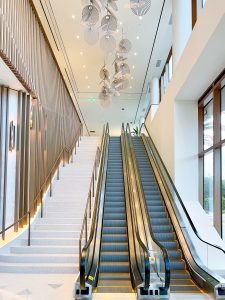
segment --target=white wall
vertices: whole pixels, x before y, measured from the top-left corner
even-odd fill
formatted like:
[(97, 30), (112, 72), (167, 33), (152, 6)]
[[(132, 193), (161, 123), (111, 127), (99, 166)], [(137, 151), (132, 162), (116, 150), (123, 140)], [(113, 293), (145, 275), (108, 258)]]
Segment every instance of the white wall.
[[(205, 231), (203, 238), (225, 247), (224, 243), (216, 231), (212, 226), (206, 214), (198, 202), (198, 139), (198, 118), (197, 114), (198, 100), (207, 89), (215, 78), (221, 73), (225, 66), (225, 44), (224, 40), (225, 24), (225, 0), (207, 0), (205, 6), (201, 11), (198, 20), (176, 67), (175, 71), (155, 115), (152, 120), (150, 112), (146, 119), (146, 125), (169, 172), (190, 214), (197, 229), (202, 235)], [(211, 262), (215, 261), (215, 265), (210, 267), (218, 269), (218, 265), (215, 260), (217, 253), (212, 253)], [(199, 246), (199, 253), (203, 252), (200, 244)], [(221, 265), (221, 269), (225, 267)]]

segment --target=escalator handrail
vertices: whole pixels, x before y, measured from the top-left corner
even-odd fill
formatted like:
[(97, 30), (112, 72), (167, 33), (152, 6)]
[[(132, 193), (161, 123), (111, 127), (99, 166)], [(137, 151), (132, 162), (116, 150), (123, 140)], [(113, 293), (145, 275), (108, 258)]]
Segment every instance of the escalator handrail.
[[(143, 242), (140, 236), (137, 226), (135, 226), (135, 232), (137, 240), (139, 244), (142, 249), (144, 254), (145, 276), (144, 289), (148, 289), (150, 285), (150, 268), (149, 253), (148, 249)], [(121, 136), (125, 136), (125, 133), (124, 124), (122, 124), (122, 128), (121, 132), (122, 132)], [(130, 186), (130, 182), (128, 179), (128, 183), (130, 194), (133, 190)], [(133, 203), (133, 196), (134, 195), (130, 196), (130, 206), (131, 204), (131, 200)], [(125, 145), (125, 149), (127, 155), (127, 149), (126, 142), (124, 139)], [(131, 216), (133, 220), (133, 216), (137, 214), (133, 213), (132, 212)], [(131, 211), (133, 211), (132, 207), (131, 206)], [(128, 169), (129, 169), (128, 165), (127, 168)], [(130, 173), (129, 170), (128, 172)]]
[(148, 224), (149, 229), (151, 237), (154, 243), (161, 249), (163, 256), (165, 268), (165, 284), (163, 288), (163, 290), (167, 291), (169, 289), (170, 285), (170, 272), (171, 274), (170, 261), (167, 249), (156, 239), (154, 234), (150, 220), (146, 203), (145, 196), (141, 179), (140, 172), (138, 166), (136, 157), (134, 149), (133, 141), (131, 136), (131, 132), (129, 124), (127, 124), (126, 130), (127, 130), (130, 141), (129, 145), (130, 145), (131, 150), (132, 154), (132, 158), (135, 165), (135, 167), (137, 174), (136, 178), (140, 187), (141, 197), (142, 204), (144, 205), (146, 218), (147, 218)]
[[(198, 238), (200, 240), (204, 243), (214, 248), (216, 248), (221, 251), (225, 254), (225, 249), (217, 245), (212, 244), (202, 238), (198, 232), (184, 204), (171, 178), (167, 169), (163, 162), (161, 157), (152, 139), (146, 126), (145, 124), (145, 128), (148, 134), (148, 138), (149, 138), (154, 149), (163, 168), (176, 195), (188, 220), (193, 231)], [(149, 141), (147, 141), (150, 148), (151, 148), (151, 145), (149, 143)], [(162, 173), (160, 169), (158, 168), (160, 171), (160, 173)], [(157, 158), (155, 158), (156, 160), (157, 162)], [(145, 136), (144, 133), (143, 135)]]
[[(101, 153), (102, 153), (101, 158), (99, 170), (99, 173), (97, 186), (95, 198), (95, 202), (93, 211), (91, 229), (90, 228), (89, 238), (87, 242), (83, 248), (82, 249), (80, 257), (80, 287), (83, 291), (85, 289), (86, 271), (86, 258), (88, 250), (93, 240), (95, 232), (95, 228), (97, 223), (97, 211), (100, 199), (100, 188), (102, 183), (103, 171), (105, 163), (104, 159), (105, 159), (106, 148), (107, 144), (107, 140), (109, 136), (109, 127), (108, 122), (104, 128), (103, 134), (103, 138), (101, 144), (102, 148)], [(93, 251), (93, 256), (94, 254), (94, 249)]]

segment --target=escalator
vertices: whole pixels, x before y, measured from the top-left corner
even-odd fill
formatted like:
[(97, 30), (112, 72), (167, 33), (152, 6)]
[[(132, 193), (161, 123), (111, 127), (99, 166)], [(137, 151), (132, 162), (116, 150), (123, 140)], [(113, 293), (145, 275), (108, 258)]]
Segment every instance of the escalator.
[(106, 293), (131, 293), (132, 289), (129, 266), (128, 239), (125, 200), (122, 157), (120, 137), (110, 137), (109, 141), (108, 156), (108, 162), (106, 180), (106, 187), (103, 220), (100, 260), (99, 275), (98, 279), (97, 292)]
[[(79, 241), (80, 245), (80, 272), (75, 284), (75, 299), (92, 299), (92, 293), (129, 293), (136, 292), (139, 299), (147, 295), (168, 295), (168, 283), (164, 287), (164, 283), (150, 266), (150, 255), (146, 238), (147, 235), (144, 223), (145, 218), (136, 209), (137, 196), (134, 192), (132, 185), (134, 185), (129, 162), (131, 163), (131, 159), (129, 155), (123, 127), (121, 137), (110, 137), (108, 123), (104, 130), (101, 146), (101, 155), (98, 179), (94, 205), (92, 209), (90, 198), (88, 199)], [(150, 275), (154, 276), (154, 287), (151, 286)], [(87, 221), (88, 215), (91, 220), (91, 224), (89, 230)], [(164, 271), (163, 266), (163, 259), (161, 261), (162, 274)]]
[(225, 249), (204, 240), (199, 233), (194, 224), (158, 152), (147, 130), (147, 137), (144, 133), (139, 137), (132, 137), (129, 125), (127, 123), (126, 133), (129, 137), (129, 145), (132, 156), (133, 162), (138, 171), (134, 174), (138, 178), (136, 182), (140, 182), (140, 189), (144, 199), (145, 207), (149, 217), (149, 225), (152, 238), (159, 247), (167, 251), (170, 262), (170, 292), (193, 293), (200, 293), (204, 292), (208, 293), (215, 299), (225, 299), (225, 280), (217, 272), (225, 263)]
[(171, 268), (171, 281), (170, 288), (171, 292), (201, 292), (199, 288), (193, 281), (188, 270), (174, 229), (172, 224), (159, 189), (143, 143), (141, 137), (133, 137), (133, 143), (138, 166), (139, 170), (144, 193), (147, 204), (148, 211), (153, 231), (154, 237), (166, 248), (169, 255)]

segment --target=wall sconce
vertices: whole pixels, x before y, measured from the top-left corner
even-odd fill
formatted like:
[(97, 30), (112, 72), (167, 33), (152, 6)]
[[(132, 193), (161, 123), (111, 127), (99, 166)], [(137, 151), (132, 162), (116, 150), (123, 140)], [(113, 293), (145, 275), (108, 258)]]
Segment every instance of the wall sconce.
[(10, 123), (9, 141), (9, 151), (11, 151), (12, 152), (15, 148), (15, 126), (12, 120)]

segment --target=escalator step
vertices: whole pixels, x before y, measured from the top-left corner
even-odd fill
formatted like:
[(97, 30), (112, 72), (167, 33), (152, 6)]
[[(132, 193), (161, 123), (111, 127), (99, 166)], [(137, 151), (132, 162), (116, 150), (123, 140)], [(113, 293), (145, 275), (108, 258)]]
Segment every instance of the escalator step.
[(102, 261), (117, 262), (128, 262), (129, 260), (129, 256), (128, 252), (116, 252), (118, 253), (110, 252), (101, 252), (101, 257)]
[(172, 240), (170, 241), (160, 241), (160, 242), (165, 248), (170, 249), (177, 249), (178, 248), (178, 244), (177, 241)]
[(154, 233), (167, 232), (171, 232), (172, 228), (170, 225), (154, 225), (153, 223), (152, 228)]
[(115, 213), (117, 214), (113, 213), (104, 213), (104, 220), (123, 220), (127, 217), (126, 216), (124, 213)]
[(154, 233), (155, 238), (159, 241), (161, 242), (162, 241), (167, 241), (174, 240), (176, 237), (174, 233), (172, 232), (168, 232), (166, 233)]
[(150, 219), (151, 218), (167, 218), (167, 213), (165, 211), (161, 212), (157, 212), (149, 210)]
[(129, 262), (119, 262), (119, 264), (115, 264), (115, 262), (108, 262), (102, 261), (100, 265), (100, 272), (115, 273), (128, 273), (129, 271)]
[(151, 224), (154, 225), (169, 225), (169, 223), (168, 219), (164, 218), (151, 218), (153, 219), (149, 219), (151, 220)]
[(103, 230), (103, 234), (127, 234), (127, 228), (125, 227), (104, 227)]
[(125, 213), (125, 209), (124, 205), (123, 207), (119, 207), (115, 206), (117, 207), (105, 207), (104, 212), (107, 213), (121, 213), (125, 214), (126, 212)]
[(182, 260), (174, 260), (172, 259), (170, 260), (171, 270), (184, 270), (186, 266), (185, 262)]
[(103, 234), (102, 237), (102, 242), (115, 243), (124, 243), (128, 242), (127, 235), (125, 234), (121, 235), (117, 234)]
[(127, 252), (128, 250), (128, 244), (126, 243), (102, 243), (102, 251), (105, 252), (105, 251), (112, 252), (125, 252), (123, 251)]
[(126, 221), (127, 220), (104, 220), (103, 222), (103, 226), (106, 227), (125, 227), (127, 226)]

